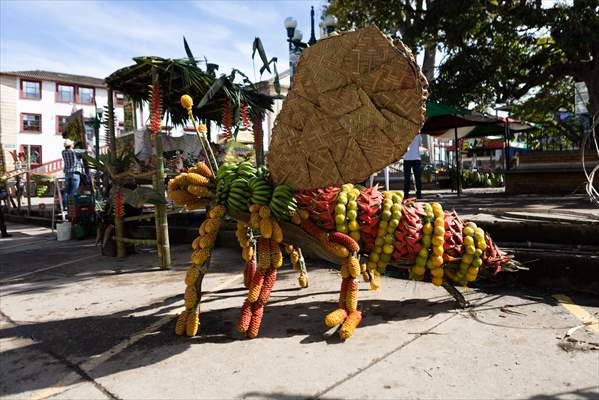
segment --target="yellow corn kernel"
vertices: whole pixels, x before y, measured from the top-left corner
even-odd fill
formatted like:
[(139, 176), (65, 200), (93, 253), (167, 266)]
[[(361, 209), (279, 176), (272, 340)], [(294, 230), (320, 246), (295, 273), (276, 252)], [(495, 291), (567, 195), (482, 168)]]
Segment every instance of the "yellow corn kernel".
[(201, 197), (205, 197), (209, 195), (209, 190), (206, 186), (194, 185), (188, 185), (186, 189), (189, 193), (195, 196)]
[(197, 312), (193, 311), (191, 312), (190, 312), (187, 318), (186, 325), (186, 335), (190, 337), (192, 337), (196, 335), (198, 331), (199, 327), (199, 316)]
[(217, 233), (220, 228), (222, 221), (222, 219), (218, 218), (219, 219), (214, 219), (210, 218), (212, 219), (207, 220), (207, 224), (205, 228), (206, 233)]
[(348, 271), (350, 275), (354, 278), (356, 278), (360, 275), (361, 269), (358, 259), (356, 257), (350, 256), (347, 260), (346, 262), (348, 267)]
[(270, 243), (270, 258), (271, 266), (275, 268), (280, 268), (283, 264), (283, 256), (279, 244), (273, 240), (271, 240)]
[(188, 286), (194, 286), (199, 276), (199, 270), (196, 265), (191, 265), (186, 272), (185, 283)]
[(341, 269), (340, 274), (343, 279), (348, 278), (350, 275), (347, 262), (345, 262), (341, 265)]
[(346, 311), (346, 310), (340, 308), (328, 314), (325, 318), (325, 323), (327, 327), (333, 327), (341, 323), (346, 319), (348, 315)]
[(204, 249), (208, 249), (213, 247), (216, 239), (216, 234), (212, 233), (207, 233), (206, 235), (202, 236), (199, 242), (201, 248)]
[(250, 216), (250, 225), (252, 229), (260, 229), (260, 217), (258, 213), (252, 213)]
[(350, 312), (348, 316), (342, 326), (339, 332), (341, 339), (345, 340), (351, 337), (355, 331), (357, 327), (361, 321), (362, 317), (361, 312), (357, 311), (353, 311), (355, 312)]
[(247, 246), (249, 247), (244, 247), (242, 251), (242, 257), (244, 261), (248, 262), (252, 259), (253, 255), (253, 250), (254, 252), (253, 246)]
[(206, 186), (209, 184), (209, 179), (199, 174), (193, 173), (188, 173), (187, 176), (187, 181), (189, 185)]
[(184, 311), (180, 313), (178, 317), (176, 322), (175, 333), (180, 336), (184, 334), (186, 329), (186, 323), (188, 312), (189, 311), (185, 310)]
[(203, 265), (207, 260), (210, 256), (211, 252), (211, 249), (207, 248), (203, 249), (201, 249), (197, 250), (192, 253), (192, 263), (199, 266)]
[(348, 312), (352, 312), (357, 310), (358, 300), (359, 281), (355, 278), (351, 280), (347, 289), (346, 299), (346, 303), (345, 305)]
[(193, 286), (187, 286), (185, 290), (184, 297), (185, 308), (188, 310), (192, 309), (195, 307), (197, 300), (197, 295), (196, 288)]
[(268, 218), (270, 215), (271, 214), (270, 209), (268, 206), (264, 205), (259, 210), (259, 214), (261, 218)]
[(307, 275), (303, 274), (300, 274), (298, 278), (298, 283), (301, 288), (307, 288), (308, 286), (308, 279)]
[(221, 218), (225, 215), (226, 211), (226, 208), (222, 205), (218, 205), (214, 207), (209, 211), (209, 217), (212, 218)]
[(270, 239), (260, 238), (258, 242), (258, 266), (260, 270), (264, 271), (268, 270), (271, 266), (271, 260)]
[(265, 238), (270, 239), (272, 236), (272, 223), (270, 219), (270, 217), (263, 217), (260, 222), (260, 229), (261, 235)]
[(277, 243), (281, 243), (283, 240), (283, 232), (278, 222), (274, 221), (272, 223), (272, 239)]
[(199, 243), (201, 236), (199, 236), (195, 238), (192, 243), (192, 249), (195, 250), (199, 249), (200, 248)]

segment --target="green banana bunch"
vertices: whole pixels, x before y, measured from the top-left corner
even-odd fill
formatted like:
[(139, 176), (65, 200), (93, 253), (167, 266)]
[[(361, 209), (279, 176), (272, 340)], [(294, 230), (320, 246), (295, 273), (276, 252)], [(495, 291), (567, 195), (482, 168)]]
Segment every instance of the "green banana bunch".
[(237, 172), (237, 177), (241, 177), (244, 178), (249, 181), (250, 180), (256, 177), (257, 171), (257, 170), (253, 165), (251, 161), (244, 161), (239, 164), (239, 166)]
[(217, 176), (216, 193), (216, 200), (218, 204), (226, 205), (228, 194), (232, 184), (237, 175), (238, 167), (236, 164), (228, 163), (224, 163), (219, 169)]
[(269, 206), (274, 217), (279, 220), (285, 221), (289, 221), (291, 212), (295, 211), (298, 207), (297, 203), (293, 195), (292, 191), (290, 187), (286, 185), (279, 185), (274, 189), (272, 197)]
[(226, 204), (228, 209), (234, 212), (247, 212), (250, 195), (249, 185), (247, 179), (243, 177), (239, 177), (234, 179), (231, 185), (228, 195)]
[(251, 193), (250, 200), (250, 204), (256, 204), (267, 205), (270, 203), (272, 194), (272, 188), (266, 177), (257, 176), (249, 181), (249, 188)]

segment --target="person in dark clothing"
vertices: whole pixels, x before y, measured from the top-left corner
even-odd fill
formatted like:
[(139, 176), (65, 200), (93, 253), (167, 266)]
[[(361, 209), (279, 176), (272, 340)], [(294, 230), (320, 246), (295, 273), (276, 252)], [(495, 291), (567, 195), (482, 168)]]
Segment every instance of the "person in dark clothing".
[(6, 225), (3, 211), (3, 207), (1, 203), (1, 200), (5, 200), (7, 196), (7, 191), (0, 187), (0, 228), (1, 238), (7, 238), (13, 236), (9, 234), (8, 234)]

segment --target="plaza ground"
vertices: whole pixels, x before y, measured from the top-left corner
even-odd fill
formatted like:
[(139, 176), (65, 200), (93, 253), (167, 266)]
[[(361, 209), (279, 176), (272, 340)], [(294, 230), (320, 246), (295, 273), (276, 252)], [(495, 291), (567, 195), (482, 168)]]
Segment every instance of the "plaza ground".
[(242, 283), (242, 262), (236, 245), (219, 247), (215, 252), (210, 273), (204, 281), (200, 334), (193, 338), (174, 336), (174, 318), (182, 308), (183, 278), (190, 254), (189, 244), (173, 246), (173, 268), (169, 271), (158, 270), (156, 254), (146, 249), (125, 259), (102, 257), (92, 241), (57, 242), (47, 228), (10, 223), (13, 239), (0, 241), (0, 397), (10, 399), (78, 398), (119, 399), (160, 398), (305, 398), (344, 399), (348, 398), (559, 399), (599, 397), (599, 327), (595, 322), (599, 307), (597, 296), (547, 287), (527, 287), (503, 281), (481, 283), (480, 287), (463, 291), (474, 307), (462, 311), (442, 288), (385, 276), (380, 292), (369, 291), (367, 283), (361, 283), (360, 302), (365, 318), (353, 337), (343, 344), (337, 335), (325, 339), (324, 315), (335, 308), (340, 281), (337, 270), (320, 261), (309, 262), (309, 288), (298, 288), (297, 273), (283, 266), (257, 339), (246, 340), (234, 330), (246, 292)]

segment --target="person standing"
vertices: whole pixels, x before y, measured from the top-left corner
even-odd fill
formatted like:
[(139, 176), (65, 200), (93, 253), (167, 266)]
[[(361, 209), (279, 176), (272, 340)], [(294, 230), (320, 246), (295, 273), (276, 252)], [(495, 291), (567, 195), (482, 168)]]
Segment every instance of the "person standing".
[(64, 192), (63, 205), (66, 210), (69, 198), (74, 196), (78, 193), (81, 180), (81, 175), (84, 174), (84, 167), (81, 158), (81, 154), (84, 150), (73, 150), (74, 142), (67, 138), (64, 143), (65, 150), (62, 151), (63, 164), (63, 168), (65, 179), (65, 188)]
[(421, 191), (422, 184), (421, 181), (421, 166), (420, 147), (422, 144), (422, 137), (419, 133), (412, 141), (403, 157), (404, 179), (404, 198), (408, 198), (411, 185), (411, 174), (414, 173), (416, 189), (416, 196), (418, 199), (422, 198)]
[(3, 209), (2, 200), (8, 201), (7, 200), (7, 192), (4, 187), (0, 187), (0, 234), (1, 234), (0, 238), (8, 238), (13, 236), (7, 232), (7, 227), (5, 221)]

